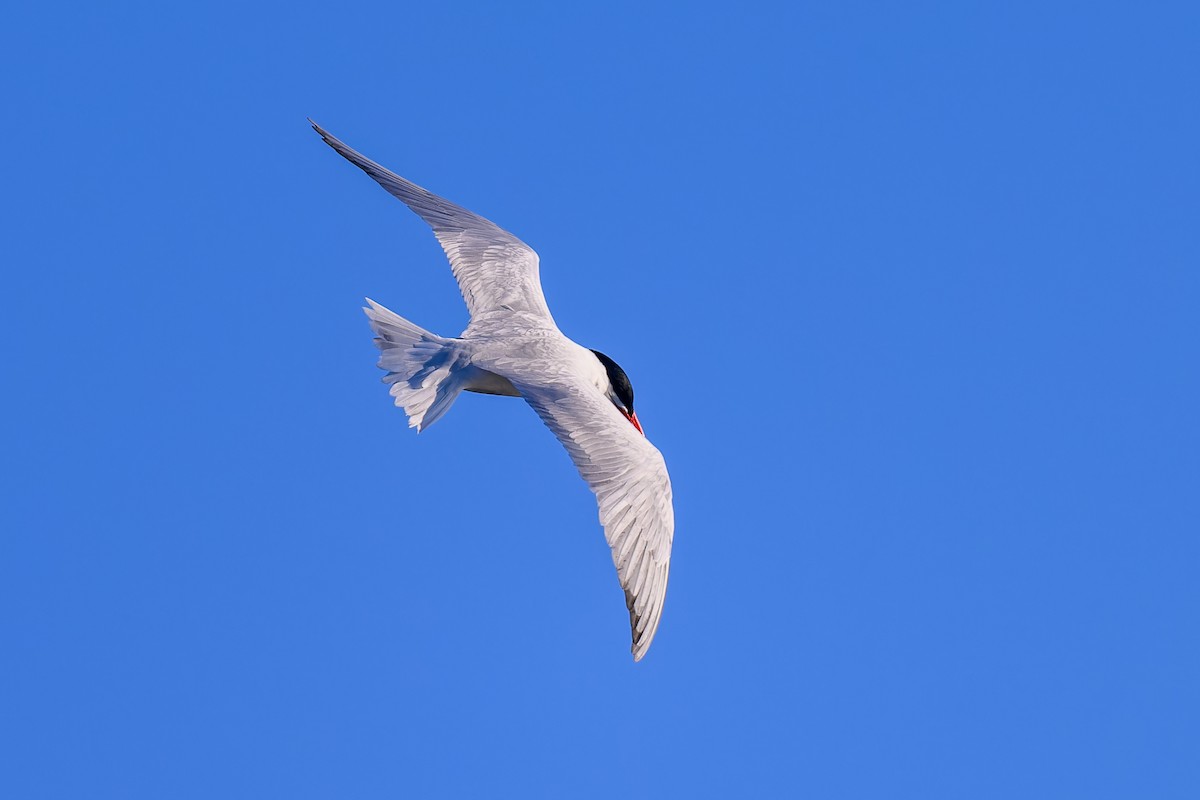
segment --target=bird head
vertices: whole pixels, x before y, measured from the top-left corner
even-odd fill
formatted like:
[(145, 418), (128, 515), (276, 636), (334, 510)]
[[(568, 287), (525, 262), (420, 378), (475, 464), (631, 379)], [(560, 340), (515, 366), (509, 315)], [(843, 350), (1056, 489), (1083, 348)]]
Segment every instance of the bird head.
[(608, 377), (608, 385), (606, 391), (606, 396), (640, 433), (645, 434), (634, 410), (634, 395), (631, 383), (627, 375), (621, 367), (607, 355), (595, 350), (590, 350), (604, 367)]

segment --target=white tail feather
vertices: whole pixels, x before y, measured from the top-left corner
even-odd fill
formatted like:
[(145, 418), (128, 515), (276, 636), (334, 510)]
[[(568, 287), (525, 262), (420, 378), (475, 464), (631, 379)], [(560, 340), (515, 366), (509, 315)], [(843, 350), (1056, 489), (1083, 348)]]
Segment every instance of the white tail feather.
[(445, 413), (464, 388), (465, 369), (469, 364), (465, 354), (456, 345), (456, 340), (443, 338), (421, 328), (368, 298), (364, 310), (377, 337), (373, 341), (382, 353), (377, 366), (389, 372), (382, 380), (391, 385), (390, 393), (409, 418), (409, 426), (417, 428), (418, 432), (431, 425)]

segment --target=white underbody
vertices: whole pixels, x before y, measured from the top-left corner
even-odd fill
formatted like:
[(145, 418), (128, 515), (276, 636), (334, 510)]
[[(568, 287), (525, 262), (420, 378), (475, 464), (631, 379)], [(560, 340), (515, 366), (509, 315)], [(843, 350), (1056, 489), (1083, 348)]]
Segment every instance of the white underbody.
[(522, 314), (513, 314), (501, 325), (492, 324), (486, 333), (473, 323), (458, 339), (451, 341), (467, 356), (470, 373), (464, 376), (464, 390), (473, 392), (507, 396), (522, 396), (516, 385), (536, 385), (553, 384), (557, 378), (576, 385), (581, 377), (601, 394), (606, 392), (608, 378), (605, 369), (592, 352), (571, 340), (555, 327), (547, 327), (544, 321)]

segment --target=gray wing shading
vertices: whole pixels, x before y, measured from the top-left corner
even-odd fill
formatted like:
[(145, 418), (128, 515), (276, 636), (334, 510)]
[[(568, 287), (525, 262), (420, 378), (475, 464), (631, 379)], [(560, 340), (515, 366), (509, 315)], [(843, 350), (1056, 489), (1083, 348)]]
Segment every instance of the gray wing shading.
[(660, 622), (667, 586), (674, 527), (671, 484), (661, 453), (626, 420), (607, 399), (579, 385), (525, 386), (515, 383), (525, 398), (565, 447), (582, 476), (597, 497), (600, 518), (626, 600), (632, 631), (632, 651), (635, 661), (640, 661), (650, 646)]
[(514, 236), (487, 220), (416, 185), (363, 156), (309, 120), (316, 132), (337, 152), (360, 168), (430, 225), (447, 255), (472, 319), (493, 310), (530, 312), (553, 322), (540, 285), (538, 256), (533, 250)]

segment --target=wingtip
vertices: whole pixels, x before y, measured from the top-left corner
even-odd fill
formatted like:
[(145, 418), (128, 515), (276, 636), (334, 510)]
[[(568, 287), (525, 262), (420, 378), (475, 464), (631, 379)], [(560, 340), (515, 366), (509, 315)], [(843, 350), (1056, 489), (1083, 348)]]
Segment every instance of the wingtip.
[(646, 631), (638, 631), (635, 624), (632, 634), (631, 651), (635, 663), (641, 661), (648, 652), (653, 639), (653, 635), (648, 636)]
[(627, 588), (624, 592), (630, 619), (631, 635), (631, 651), (635, 663), (640, 661), (645, 656), (649, 646), (649, 640), (644, 640), (644, 631), (639, 631), (640, 618), (635, 609), (634, 596)]
[(335, 143), (339, 141), (317, 123), (309, 116), (307, 120), (315, 132), (322, 138), (325, 143), (337, 149)]

